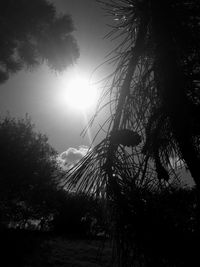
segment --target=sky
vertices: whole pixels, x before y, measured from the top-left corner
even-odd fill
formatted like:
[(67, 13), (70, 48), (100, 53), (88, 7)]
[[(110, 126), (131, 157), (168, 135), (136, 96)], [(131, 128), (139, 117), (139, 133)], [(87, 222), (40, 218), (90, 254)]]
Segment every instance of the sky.
[(100, 68), (94, 72), (99, 65), (105, 61), (105, 57), (112, 48), (113, 44), (109, 40), (103, 39), (110, 28), (106, 25), (111, 20), (105, 16), (105, 13), (101, 6), (94, 0), (50, 0), (54, 4), (58, 13), (66, 13), (71, 15), (75, 28), (74, 35), (77, 41), (80, 51), (80, 57), (73, 69), (69, 69), (60, 76), (47, 68), (45, 64), (33, 71), (28, 71), (24, 70), (12, 76), (5, 84), (1, 85), (0, 92), (0, 115), (3, 116), (8, 113), (12, 116), (17, 117), (23, 117), (27, 112), (35, 125), (36, 129), (48, 136), (50, 143), (60, 154), (68, 150), (75, 152), (72, 148), (76, 149), (78, 153), (85, 151), (82, 147), (89, 146), (92, 136), (86, 135), (84, 138), (79, 135), (87, 124), (87, 120), (91, 117), (94, 112), (94, 107), (88, 110), (86, 115), (80, 111), (67, 106), (57, 100), (60, 88), (63, 87), (63, 80), (67, 80), (71, 72), (75, 70), (79, 74), (90, 78), (95, 83), (107, 75), (109, 68), (105, 66)]
[[(8, 113), (12, 116), (22, 118), (28, 113), (32, 119), (36, 130), (47, 135), (49, 139), (49, 143), (58, 151), (60, 163), (67, 168), (71, 166), (83, 157), (87, 152), (93, 137), (98, 129), (94, 127), (83, 138), (80, 134), (86, 126), (89, 119), (94, 114), (95, 106), (89, 109), (85, 112), (70, 107), (66, 102), (62, 102), (62, 95), (59, 93), (65, 91), (65, 87), (73, 72), (75, 72), (82, 76), (90, 77), (92, 82), (96, 82), (107, 76), (111, 72), (113, 71), (112, 66), (104, 65), (98, 68), (102, 63), (106, 61), (106, 55), (116, 46), (116, 42), (112, 42), (104, 37), (111, 30), (106, 24), (112, 24), (111, 18), (107, 17), (104, 10), (96, 0), (50, 0), (55, 6), (58, 14), (65, 13), (71, 15), (75, 28), (74, 35), (77, 41), (80, 51), (80, 57), (74, 67), (67, 70), (61, 75), (57, 74), (49, 69), (45, 64), (31, 72), (24, 70), (14, 75), (5, 83), (0, 86), (0, 116), (4, 116)], [(96, 122), (97, 125), (106, 118), (106, 114), (102, 114)], [(96, 87), (99, 94), (101, 86), (98, 83)], [(101, 134), (98, 140), (102, 138)]]

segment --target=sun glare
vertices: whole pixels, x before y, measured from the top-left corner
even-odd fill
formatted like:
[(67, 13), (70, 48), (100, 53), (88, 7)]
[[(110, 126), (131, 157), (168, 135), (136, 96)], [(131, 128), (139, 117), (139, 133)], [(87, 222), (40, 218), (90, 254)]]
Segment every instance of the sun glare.
[(88, 79), (82, 76), (80, 76), (74, 75), (66, 79), (64, 83), (62, 83), (62, 88), (58, 89), (60, 90), (59, 98), (59, 102), (73, 109), (74, 109), (82, 111), (86, 111), (91, 108), (94, 107), (97, 102), (97, 88), (93, 85), (91, 85)]

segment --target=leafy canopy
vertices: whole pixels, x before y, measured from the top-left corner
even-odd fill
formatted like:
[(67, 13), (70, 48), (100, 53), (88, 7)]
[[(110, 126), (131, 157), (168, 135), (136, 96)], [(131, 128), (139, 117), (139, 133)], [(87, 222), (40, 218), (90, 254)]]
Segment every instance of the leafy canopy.
[(4, 82), (9, 78), (10, 74), (15, 73), (25, 67), (31, 68), (37, 66), (45, 61), (51, 69), (58, 71), (62, 71), (76, 60), (79, 56), (79, 51), (76, 41), (71, 34), (74, 28), (70, 15), (62, 15), (58, 16), (53, 5), (45, 0), (36, 0), (32, 1), (20, 0), (16, 1), (10, 0), (2, 0), (0, 3), (0, 83)]
[(55, 151), (48, 143), (48, 138), (40, 133), (34, 132), (34, 126), (31, 122), (30, 118), (26, 117), (23, 119), (18, 119), (7, 117), (0, 120), (0, 148), (1, 152), (0, 157), (0, 211), (2, 218), (0, 219), (5, 221), (16, 220), (20, 220), (33, 218), (38, 219), (48, 214), (53, 207), (53, 197), (56, 190), (55, 177), (59, 173), (59, 169), (56, 158), (57, 153)]

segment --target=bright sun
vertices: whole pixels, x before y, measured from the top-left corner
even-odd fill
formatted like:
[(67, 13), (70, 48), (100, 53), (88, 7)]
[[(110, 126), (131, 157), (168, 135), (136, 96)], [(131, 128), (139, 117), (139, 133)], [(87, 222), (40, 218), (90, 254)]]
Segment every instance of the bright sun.
[(76, 109), (82, 111), (86, 111), (96, 105), (98, 96), (97, 95), (97, 89), (95, 86), (90, 84), (89, 79), (83, 76), (74, 75), (68, 78), (63, 82), (59, 92), (60, 92), (59, 97), (59, 102), (73, 109)]

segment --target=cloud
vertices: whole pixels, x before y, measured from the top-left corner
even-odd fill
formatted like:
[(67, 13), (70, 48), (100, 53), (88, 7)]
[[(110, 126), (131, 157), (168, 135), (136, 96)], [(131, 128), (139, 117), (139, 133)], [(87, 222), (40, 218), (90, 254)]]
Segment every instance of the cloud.
[(65, 151), (61, 153), (58, 157), (58, 161), (61, 166), (65, 169), (68, 169), (72, 167), (77, 163), (86, 155), (89, 150), (89, 147), (85, 146), (82, 145), (77, 148), (70, 147)]

